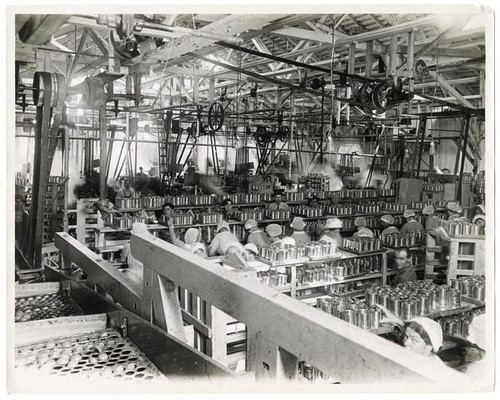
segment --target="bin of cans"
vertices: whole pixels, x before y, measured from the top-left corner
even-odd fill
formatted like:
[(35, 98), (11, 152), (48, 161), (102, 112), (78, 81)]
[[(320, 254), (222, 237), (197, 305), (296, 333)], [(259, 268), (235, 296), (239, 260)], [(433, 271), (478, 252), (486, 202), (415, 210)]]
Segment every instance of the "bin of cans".
[(451, 237), (460, 236), (481, 236), (485, 234), (485, 227), (476, 225), (466, 221), (447, 221), (441, 220), (441, 225), (444, 229)]
[(267, 210), (267, 218), (273, 220), (287, 220), (291, 219), (291, 211), (289, 210)]
[(326, 209), (327, 214), (329, 215), (344, 216), (349, 215), (353, 215), (355, 210), (353, 205), (342, 205), (338, 206), (328, 206)]
[(425, 231), (418, 231), (405, 234), (396, 233), (383, 235), (381, 239), (382, 239), (383, 245), (391, 248), (412, 247), (420, 246), (424, 244), (425, 236)]
[(223, 219), (223, 215), (220, 213), (196, 213), (195, 216), (197, 221), (202, 224), (217, 224)]
[(330, 298), (318, 298), (316, 305), (317, 308), (334, 316), (363, 329), (376, 329), (380, 328), (380, 322), (383, 317), (382, 311), (375, 306), (369, 306), (364, 301), (351, 298), (332, 297)]
[(273, 270), (269, 270), (267, 271), (263, 271), (257, 272), (257, 278), (260, 283), (268, 287), (277, 288), (282, 288), (286, 286), (288, 282), (287, 283), (288, 276), (283, 273), (279, 273)]
[(484, 313), (480, 310), (473, 310), (475, 311), (465, 312), (457, 315), (442, 317), (435, 320), (441, 325), (444, 333), (453, 336), (458, 336), (467, 337), (469, 334), (469, 328), (471, 323), (475, 316)]
[(477, 276), (469, 276), (461, 277), (457, 279), (450, 279), (450, 286), (460, 291), (463, 296), (469, 297), (484, 303), (485, 299), (485, 280), (484, 276), (475, 275)]
[(362, 237), (355, 238), (343, 238), (343, 247), (344, 249), (357, 254), (370, 253), (368, 252), (378, 251), (382, 250), (382, 241), (381, 239)]
[(383, 305), (397, 316), (404, 320), (408, 320), (414, 317), (428, 314), (435, 311), (444, 311), (458, 308), (462, 306), (462, 299), (460, 291), (449, 286), (445, 285), (437, 285), (431, 282), (423, 281), (417, 281), (400, 284), (395, 287), (383, 286), (367, 289), (365, 295), (365, 300), (369, 305), (378, 304)]
[(264, 212), (261, 210), (240, 210), (235, 212), (235, 217), (240, 221), (245, 222), (250, 219), (252, 219), (256, 221), (260, 221), (264, 219)]
[(274, 263), (284, 262), (303, 261), (308, 258), (326, 258), (335, 254), (336, 248), (329, 242), (310, 242), (310, 243), (297, 246), (287, 245), (283, 247), (269, 246), (259, 249), (259, 256)]

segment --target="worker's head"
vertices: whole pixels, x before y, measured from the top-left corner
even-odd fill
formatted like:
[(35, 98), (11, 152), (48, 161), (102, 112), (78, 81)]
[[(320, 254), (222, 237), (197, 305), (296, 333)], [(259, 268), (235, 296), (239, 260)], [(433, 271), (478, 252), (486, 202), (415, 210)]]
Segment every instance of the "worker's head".
[(430, 216), (434, 214), (435, 210), (433, 206), (431, 205), (426, 205), (422, 210), (422, 214), (428, 216)]
[(291, 224), (290, 225), (294, 230), (299, 231), (303, 231), (306, 225), (302, 217), (294, 217)]
[(16, 195), (15, 198), (15, 207), (16, 209), (21, 208), (24, 206), (24, 199), (22, 195)]
[(429, 355), (433, 352), (436, 353), (442, 345), (443, 341), (443, 335), (441, 325), (437, 322), (429, 318), (423, 317), (416, 317), (405, 323), (404, 330), (405, 338), (404, 343), (405, 347), (416, 353), (423, 355)]
[(195, 243), (195, 242), (199, 242), (200, 238), (200, 233), (199, 229), (195, 228), (189, 228), (186, 232), (184, 238), (184, 242), (189, 245), (191, 245)]
[(258, 249), (256, 245), (252, 243), (247, 243), (244, 247), (243, 256), (246, 261), (253, 261), (258, 254)]
[(386, 214), (381, 217), (381, 221), (384, 228), (386, 227), (393, 226), (395, 222), (394, 218), (392, 215)]
[(305, 187), (307, 188), (311, 188), (312, 184), (310, 179), (307, 179), (305, 182)]
[(171, 203), (164, 203), (162, 207), (163, 215), (168, 216), (166, 217), (171, 217), (173, 214), (175, 206)]
[(224, 254), (224, 256), (227, 256), (233, 254), (242, 254), (243, 252), (241, 247), (237, 246), (229, 246), (226, 250)]
[(485, 226), (485, 216), (483, 215), (477, 214), (479, 215), (474, 216), (472, 220), (472, 224), (473, 223), (479, 226)]
[(203, 258), (207, 258), (206, 250), (204, 244), (199, 242), (198, 242), (191, 245), (191, 249), (190, 250), (192, 254), (199, 256)]
[(412, 210), (405, 210), (403, 214), (403, 217), (408, 221), (414, 220), (415, 218), (415, 212)]
[(308, 200), (308, 206), (313, 207), (318, 207), (319, 203), (319, 198), (316, 196), (311, 196)]
[(324, 230), (332, 230), (334, 231), (339, 230), (343, 227), (343, 223), (341, 219), (334, 217), (336, 218), (331, 218), (327, 220), (325, 226), (324, 225)]
[(228, 222), (224, 220), (222, 220), (218, 223), (216, 232), (218, 233), (226, 231), (230, 232), (230, 227)]
[(270, 238), (275, 238), (279, 237), (282, 233), (282, 227), (279, 225), (274, 223), (267, 225), (266, 229), (265, 229)]
[(250, 232), (254, 231), (257, 227), (258, 225), (256, 221), (252, 219), (248, 219), (250, 220), (247, 220), (244, 226), (246, 230), (248, 230)]
[(233, 206), (233, 203), (231, 199), (227, 198), (223, 200), (222, 205), (225, 209), (227, 211), (228, 211), (232, 210)]
[(281, 240), (281, 244), (282, 246), (287, 248), (288, 247), (297, 245), (296, 244), (296, 242), (294, 238), (287, 236), (288, 237), (283, 237)]
[(280, 193), (274, 193), (275, 202), (278, 204), (280, 204), (282, 201), (282, 194)]
[(354, 223), (354, 224), (357, 228), (366, 227), (367, 223), (366, 218), (364, 217), (356, 217)]
[(125, 180), (124, 183), (124, 185), (125, 189), (129, 189), (130, 188), (130, 184), (129, 180)]
[(447, 202), (446, 208), (450, 217), (453, 216), (460, 216), (462, 212), (462, 210), (460, 206), (455, 202), (449, 202), (448, 204)]
[(143, 167), (139, 167), (140, 174), (141, 173), (143, 173)]
[(409, 264), (408, 252), (405, 248), (401, 248), (396, 251), (394, 256), (395, 258), (395, 265), (397, 269), (399, 269), (406, 268)]

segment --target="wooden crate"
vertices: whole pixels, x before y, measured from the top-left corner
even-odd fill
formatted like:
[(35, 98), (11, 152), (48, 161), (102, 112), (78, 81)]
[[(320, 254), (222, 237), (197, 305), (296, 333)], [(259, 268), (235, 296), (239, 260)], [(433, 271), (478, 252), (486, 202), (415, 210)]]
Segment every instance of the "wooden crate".
[(94, 208), (94, 204), (98, 201), (98, 198), (86, 198), (77, 200), (77, 211), (76, 209), (77, 217), (76, 236), (77, 240), (89, 246), (95, 246), (94, 228), (104, 225), (98, 211)]
[(452, 238), (450, 243), (449, 262), (447, 274), (447, 281), (450, 285), (450, 281), (457, 278), (457, 276), (474, 275), (484, 275), (485, 271), (485, 242), (484, 238)]

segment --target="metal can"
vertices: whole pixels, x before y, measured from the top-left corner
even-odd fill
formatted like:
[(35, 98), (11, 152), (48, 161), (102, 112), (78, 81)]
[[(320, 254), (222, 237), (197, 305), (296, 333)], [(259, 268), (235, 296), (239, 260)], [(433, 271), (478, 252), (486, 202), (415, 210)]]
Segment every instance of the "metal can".
[(453, 287), (450, 291), (451, 302), (450, 306), (454, 308), (460, 307), (461, 305), (461, 292), (457, 289), (453, 289)]
[(368, 329), (370, 328), (369, 321), (369, 313), (368, 309), (359, 309), (357, 313), (357, 326), (363, 329)]
[(399, 297), (391, 297), (389, 301), (389, 305), (388, 309), (393, 312), (396, 316), (400, 316), (401, 314), (401, 298)]
[(342, 318), (345, 321), (349, 323), (354, 324), (356, 321), (356, 316), (355, 311), (351, 309), (348, 309), (341, 312)]

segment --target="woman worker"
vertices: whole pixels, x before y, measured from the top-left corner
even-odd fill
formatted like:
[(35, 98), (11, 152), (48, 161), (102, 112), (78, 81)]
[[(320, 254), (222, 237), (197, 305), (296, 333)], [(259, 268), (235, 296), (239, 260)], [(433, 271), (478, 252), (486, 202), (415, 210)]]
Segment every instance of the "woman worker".
[(352, 238), (365, 237), (374, 238), (374, 234), (371, 230), (366, 227), (367, 223), (366, 219), (363, 217), (356, 217), (355, 220), (354, 224), (357, 228), (357, 231), (353, 234)]
[(257, 222), (251, 219), (247, 220), (244, 226), (249, 233), (247, 238), (247, 242), (255, 245), (259, 249), (265, 247), (271, 243), (271, 240), (267, 234), (262, 230), (258, 226)]
[(227, 221), (221, 220), (218, 225), (216, 231), (217, 233), (210, 244), (208, 252), (209, 256), (224, 255), (229, 248), (233, 246), (237, 248), (243, 253), (243, 247), (236, 236), (230, 232), (230, 227)]
[(307, 232), (303, 231), (306, 225), (302, 217), (294, 217), (291, 224), (290, 223), (290, 227), (294, 230), (291, 236), (295, 241), (297, 245), (300, 244), (306, 244), (311, 242), (310, 236), (309, 236)]
[(400, 334), (397, 338), (396, 342), (408, 349), (418, 354), (428, 357), (441, 365), (445, 365), (436, 354), (443, 344), (443, 334), (441, 326), (438, 322), (426, 317), (415, 317), (405, 323), (385, 307), (378, 304), (376, 306), (384, 312), (386, 318), (382, 319), (381, 323), (387, 323), (395, 325)]
[(382, 236), (390, 234), (399, 233), (399, 229), (394, 226), (395, 221), (393, 216), (388, 214), (384, 215), (380, 218), (380, 219), (383, 225), (383, 229), (381, 233), (381, 237)]
[(415, 219), (415, 212), (412, 210), (405, 210), (403, 214), (403, 216), (407, 221), (403, 226), (400, 231), (401, 234), (408, 234), (419, 231), (423, 231), (424, 229), (423, 225)]
[(340, 229), (341, 229), (343, 225), (342, 221), (338, 218), (331, 218), (327, 220), (325, 225), (321, 232), (319, 237), (319, 241), (325, 241), (330, 242), (336, 245), (336, 248), (341, 247), (343, 243), (343, 239), (340, 233)]

